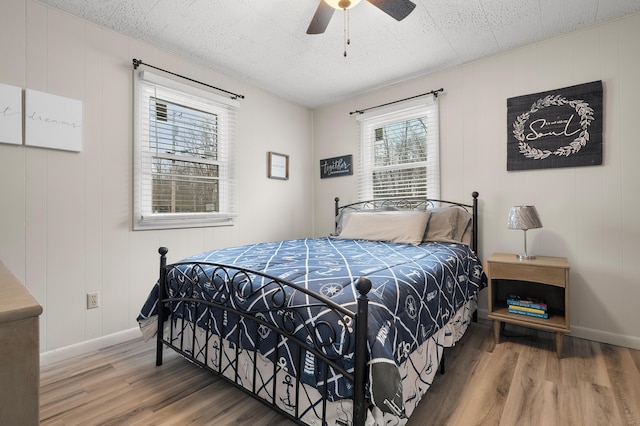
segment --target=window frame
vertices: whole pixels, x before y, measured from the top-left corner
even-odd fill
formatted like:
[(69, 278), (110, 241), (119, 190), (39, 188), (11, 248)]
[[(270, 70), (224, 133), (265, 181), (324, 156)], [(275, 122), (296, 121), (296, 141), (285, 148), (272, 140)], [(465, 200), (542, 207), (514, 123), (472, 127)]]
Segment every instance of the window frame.
[[(235, 112), (239, 105), (238, 101), (226, 98), (204, 90), (163, 77), (145, 70), (134, 70), (134, 133), (133, 230), (168, 229), (234, 225), (235, 207), (234, 158), (233, 154), (235, 125)], [(219, 168), (219, 207), (217, 212), (171, 213), (153, 213), (152, 179), (153, 173), (152, 164), (155, 154), (151, 152), (149, 135), (150, 119), (148, 112), (150, 97), (163, 100), (163, 96), (172, 98), (171, 102), (177, 102), (190, 108), (199, 109), (216, 114), (218, 118), (218, 133), (217, 150), (222, 157), (215, 161)], [(178, 160), (189, 162), (189, 156), (166, 154), (162, 154), (157, 158), (174, 157)]]
[[(401, 122), (420, 117), (425, 117), (427, 128), (427, 158), (424, 164), (426, 171), (426, 193), (416, 196), (434, 199), (440, 199), (440, 169), (439, 146), (439, 108), (437, 96), (430, 95), (424, 98), (416, 99), (372, 110), (358, 116), (357, 119), (360, 125), (360, 166), (358, 196), (360, 201), (375, 199), (375, 195), (373, 179), (373, 173), (376, 168), (374, 164), (374, 155), (375, 129), (392, 123)], [(408, 163), (406, 167), (396, 165), (391, 167), (397, 169), (405, 169), (414, 168), (416, 163)], [(398, 196), (397, 198), (406, 198), (406, 196)], [(378, 197), (382, 198), (395, 198), (393, 197)]]

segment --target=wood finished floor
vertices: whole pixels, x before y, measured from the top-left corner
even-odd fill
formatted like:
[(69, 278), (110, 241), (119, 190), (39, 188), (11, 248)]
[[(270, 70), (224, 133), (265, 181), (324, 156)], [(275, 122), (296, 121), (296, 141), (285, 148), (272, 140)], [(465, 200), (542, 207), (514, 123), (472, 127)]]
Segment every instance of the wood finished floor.
[[(455, 347), (447, 351), (446, 375), (437, 375), (431, 388), (409, 420), (408, 425), (542, 425), (546, 426), (589, 425), (640, 425), (640, 351), (565, 336), (564, 358), (556, 358), (553, 334), (508, 326), (500, 344), (494, 344), (490, 322), (479, 320)], [(155, 367), (154, 343), (144, 343), (141, 339), (116, 345), (94, 353), (41, 367), (41, 425), (239, 425), (264, 426), (294, 424), (233, 387), (166, 350), (164, 366)]]

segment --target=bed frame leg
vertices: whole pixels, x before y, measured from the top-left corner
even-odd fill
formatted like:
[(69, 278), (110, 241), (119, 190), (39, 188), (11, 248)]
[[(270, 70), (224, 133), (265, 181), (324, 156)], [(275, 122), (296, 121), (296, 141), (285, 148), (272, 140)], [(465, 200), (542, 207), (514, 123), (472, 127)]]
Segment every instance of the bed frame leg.
[(357, 301), (356, 327), (355, 334), (356, 343), (355, 341), (354, 394), (354, 403), (353, 422), (354, 426), (364, 426), (367, 416), (365, 394), (365, 390), (367, 359), (367, 337), (368, 315), (368, 299), (367, 295), (372, 286), (371, 280), (361, 277), (356, 284), (356, 288), (360, 294)]
[(472, 194), (473, 201), (472, 206), (473, 225), (471, 247), (478, 257), (480, 256), (479, 251), (478, 242), (479, 224), (477, 223), (478, 219), (478, 201), (479, 193), (475, 190)]
[(156, 366), (162, 365), (163, 361), (163, 325), (165, 320), (164, 316), (165, 312), (163, 301), (166, 297), (165, 293), (166, 285), (166, 275), (165, 271), (166, 267), (166, 255), (169, 249), (165, 247), (161, 247), (157, 250), (160, 255), (160, 261), (158, 297), (158, 305), (157, 303), (158, 316), (157, 338), (156, 345)]
[(439, 367), (440, 374), (445, 374), (445, 349), (447, 348), (443, 348), (442, 354), (440, 362), (440, 369)]

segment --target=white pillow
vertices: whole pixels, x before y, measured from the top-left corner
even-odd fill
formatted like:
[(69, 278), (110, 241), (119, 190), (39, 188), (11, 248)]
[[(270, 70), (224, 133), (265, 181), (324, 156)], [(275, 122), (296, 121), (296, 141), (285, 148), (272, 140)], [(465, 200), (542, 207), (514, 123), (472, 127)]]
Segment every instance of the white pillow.
[(366, 212), (361, 211), (349, 213), (342, 218), (342, 229), (338, 237), (342, 239), (358, 239), (380, 241), (387, 241), (395, 243), (403, 243), (417, 245), (421, 243), (430, 214), (428, 211), (386, 211)]

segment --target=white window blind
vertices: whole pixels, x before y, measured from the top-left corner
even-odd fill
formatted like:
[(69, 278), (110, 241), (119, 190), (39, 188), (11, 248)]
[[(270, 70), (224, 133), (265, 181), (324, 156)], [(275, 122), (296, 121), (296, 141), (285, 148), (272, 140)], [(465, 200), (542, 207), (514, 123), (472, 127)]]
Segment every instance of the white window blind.
[(232, 225), (235, 214), (234, 194), (233, 145), (237, 102), (145, 71), (134, 71), (134, 229), (154, 229), (225, 225)]
[(361, 143), (361, 164), (359, 176), (359, 200), (366, 200), (384, 198), (419, 197), (440, 198), (439, 159), (439, 123), (437, 97), (431, 97), (419, 99), (374, 110), (359, 116)]

